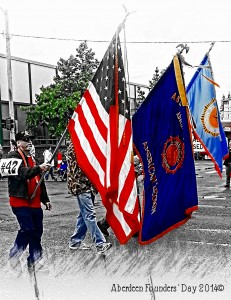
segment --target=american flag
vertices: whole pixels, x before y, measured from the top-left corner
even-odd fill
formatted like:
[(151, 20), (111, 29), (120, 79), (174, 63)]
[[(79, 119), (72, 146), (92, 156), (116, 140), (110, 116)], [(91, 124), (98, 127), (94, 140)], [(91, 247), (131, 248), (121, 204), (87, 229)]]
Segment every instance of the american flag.
[(103, 203), (106, 209), (106, 216), (107, 220), (115, 234), (121, 244), (125, 244), (131, 236), (139, 230), (140, 226), (139, 207), (137, 195), (137, 189), (133, 159), (133, 147), (132, 130), (130, 114), (130, 105), (126, 90), (126, 82), (119, 36), (115, 34), (107, 50), (101, 63), (68, 124), (68, 127), (75, 150), (79, 165), (83, 171), (93, 183), (101, 195)]

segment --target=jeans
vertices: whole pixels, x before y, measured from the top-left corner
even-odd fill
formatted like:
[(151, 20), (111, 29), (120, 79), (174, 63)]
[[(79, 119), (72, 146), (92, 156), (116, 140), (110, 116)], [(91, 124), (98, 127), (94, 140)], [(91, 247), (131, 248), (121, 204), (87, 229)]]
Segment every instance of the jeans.
[(80, 211), (79, 216), (78, 214), (75, 230), (72, 236), (71, 237), (71, 242), (69, 242), (73, 245), (76, 244), (80, 244), (84, 239), (86, 236), (87, 230), (88, 230), (94, 243), (95, 243), (95, 246), (99, 246), (106, 242), (104, 235), (103, 235), (98, 226), (96, 220), (96, 215), (92, 200), (92, 196), (90, 192), (88, 193), (84, 193), (77, 195), (77, 200), (79, 205)]
[(49, 175), (51, 175), (51, 178), (54, 179), (55, 178), (54, 173), (54, 167), (50, 167), (50, 170), (46, 172), (45, 177), (46, 181), (47, 179), (48, 181)]
[(43, 212), (41, 208), (17, 207), (12, 207), (12, 210), (16, 217), (20, 226), (14, 245), (10, 250), (9, 259), (19, 259), (23, 252), (29, 244), (29, 255), (27, 259), (28, 263), (34, 263), (42, 258), (42, 252), (41, 239), (43, 232)]

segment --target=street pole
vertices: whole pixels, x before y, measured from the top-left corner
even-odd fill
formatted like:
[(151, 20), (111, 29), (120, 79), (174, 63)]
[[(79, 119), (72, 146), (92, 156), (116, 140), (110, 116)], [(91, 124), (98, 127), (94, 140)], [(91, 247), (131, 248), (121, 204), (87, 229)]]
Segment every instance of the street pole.
[(11, 129), (10, 130), (10, 140), (13, 139), (15, 139), (15, 119), (14, 112), (13, 93), (12, 75), (11, 58), (10, 43), (9, 24), (8, 17), (8, 13), (7, 9), (5, 12), (1, 7), (2, 12), (4, 13), (5, 17), (6, 45), (6, 49), (7, 65), (7, 69), (8, 87), (9, 107), (9, 116), (12, 121), (13, 119), (13, 125)]

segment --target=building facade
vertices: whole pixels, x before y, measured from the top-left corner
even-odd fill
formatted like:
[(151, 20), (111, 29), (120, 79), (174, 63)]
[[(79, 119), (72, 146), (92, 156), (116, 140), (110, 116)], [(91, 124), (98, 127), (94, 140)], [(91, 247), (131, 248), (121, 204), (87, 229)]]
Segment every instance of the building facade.
[[(56, 66), (23, 59), (16, 57), (11, 57), (12, 79), (12, 93), (16, 132), (21, 130), (26, 127), (26, 116), (25, 112), (20, 107), (25, 106), (35, 104), (36, 97), (35, 95), (40, 93), (41, 86), (45, 86), (50, 85), (53, 81), (54, 76), (57, 74), (57, 70)], [(0, 116), (1, 120), (6, 120), (9, 116), (9, 100), (8, 85), (7, 62), (6, 56), (4, 54), (0, 54)], [(3, 129), (5, 128), (0, 128), (0, 135), (1, 139), (0, 143), (5, 147), (9, 145), (9, 141), (10, 137), (9, 130)], [(41, 128), (41, 132), (37, 142), (40, 143), (39, 139), (43, 140), (47, 137), (47, 133), (45, 129)]]

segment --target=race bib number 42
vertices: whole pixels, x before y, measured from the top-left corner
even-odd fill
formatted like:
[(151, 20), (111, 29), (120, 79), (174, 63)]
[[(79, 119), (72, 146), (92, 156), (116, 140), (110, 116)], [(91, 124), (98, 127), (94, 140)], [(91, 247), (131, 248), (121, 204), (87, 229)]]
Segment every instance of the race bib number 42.
[(20, 165), (22, 161), (22, 159), (10, 158), (6, 158), (8, 159), (1, 159), (0, 162), (0, 172), (2, 176), (9, 176), (18, 175), (18, 170)]

